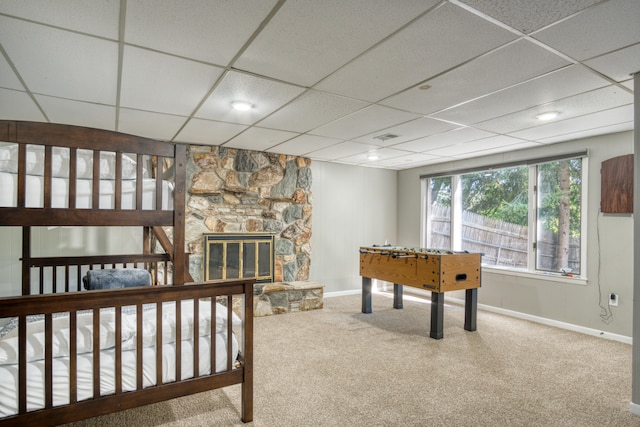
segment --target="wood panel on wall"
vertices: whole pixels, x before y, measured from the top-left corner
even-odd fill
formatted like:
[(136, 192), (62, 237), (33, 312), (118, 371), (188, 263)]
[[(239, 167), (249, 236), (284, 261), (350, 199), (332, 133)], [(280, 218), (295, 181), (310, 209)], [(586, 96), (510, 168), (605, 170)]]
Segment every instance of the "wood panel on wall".
[(632, 213), (634, 192), (633, 186), (634, 180), (634, 161), (633, 154), (629, 154), (609, 159), (602, 162), (601, 171), (601, 212), (606, 213)]

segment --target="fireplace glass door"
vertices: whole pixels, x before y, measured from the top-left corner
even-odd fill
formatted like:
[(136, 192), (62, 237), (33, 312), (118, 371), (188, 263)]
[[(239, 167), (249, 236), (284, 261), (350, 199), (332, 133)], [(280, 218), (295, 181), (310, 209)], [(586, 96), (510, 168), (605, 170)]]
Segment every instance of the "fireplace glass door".
[(272, 282), (274, 267), (274, 236), (270, 234), (254, 234), (248, 233), (244, 234), (213, 233), (204, 235), (205, 260), (204, 271), (205, 281), (245, 278), (255, 278), (257, 282)]

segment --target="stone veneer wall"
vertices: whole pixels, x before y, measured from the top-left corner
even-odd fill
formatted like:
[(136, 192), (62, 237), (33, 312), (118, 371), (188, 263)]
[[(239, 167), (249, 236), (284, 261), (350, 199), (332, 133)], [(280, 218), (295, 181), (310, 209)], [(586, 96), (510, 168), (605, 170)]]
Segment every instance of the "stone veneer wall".
[(275, 234), (275, 267), (274, 282), (308, 280), (311, 258), (311, 244), (312, 204), (310, 159), (292, 156), (213, 146), (203, 146), (189, 145), (188, 150), (186, 219), (186, 232), (187, 250), (191, 253), (189, 270), (195, 280), (202, 280), (203, 246), (203, 233), (220, 232), (262, 232)]

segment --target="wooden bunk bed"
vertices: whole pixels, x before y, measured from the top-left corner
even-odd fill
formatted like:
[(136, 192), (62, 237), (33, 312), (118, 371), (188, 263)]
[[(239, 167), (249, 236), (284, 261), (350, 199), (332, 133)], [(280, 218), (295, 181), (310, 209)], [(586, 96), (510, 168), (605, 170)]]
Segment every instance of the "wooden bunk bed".
[[(242, 384), (240, 416), (245, 423), (253, 420), (253, 280), (240, 280), (217, 283), (193, 283), (188, 272), (188, 257), (185, 253), (185, 209), (186, 147), (113, 132), (65, 125), (0, 120), (0, 225), (22, 228), (21, 284), (15, 284), (15, 295), (0, 298), (0, 319), (5, 330), (0, 338), (0, 425), (57, 425), (235, 384)], [(142, 253), (112, 255), (32, 256), (32, 228), (67, 227), (141, 227)], [(102, 273), (128, 274), (134, 272), (146, 277), (152, 286), (136, 286), (142, 283), (100, 279)], [(164, 230), (173, 232), (171, 240)]]

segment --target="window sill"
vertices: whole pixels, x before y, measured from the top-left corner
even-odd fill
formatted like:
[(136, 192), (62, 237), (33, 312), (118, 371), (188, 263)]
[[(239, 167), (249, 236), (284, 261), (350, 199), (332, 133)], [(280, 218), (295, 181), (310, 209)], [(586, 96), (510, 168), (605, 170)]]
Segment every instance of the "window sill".
[(495, 274), (499, 274), (519, 277), (523, 277), (551, 282), (555, 282), (576, 285), (587, 285), (588, 279), (582, 276), (576, 277), (577, 276), (571, 277), (555, 273), (531, 272), (529, 271), (517, 270), (492, 266), (482, 266), (482, 270), (485, 272), (489, 272)]

